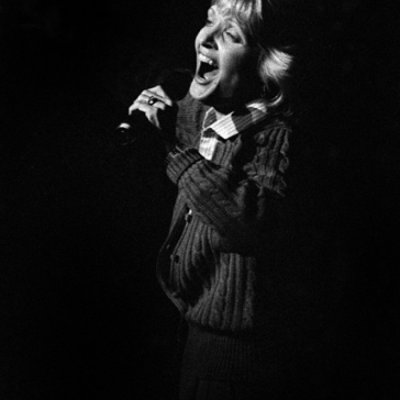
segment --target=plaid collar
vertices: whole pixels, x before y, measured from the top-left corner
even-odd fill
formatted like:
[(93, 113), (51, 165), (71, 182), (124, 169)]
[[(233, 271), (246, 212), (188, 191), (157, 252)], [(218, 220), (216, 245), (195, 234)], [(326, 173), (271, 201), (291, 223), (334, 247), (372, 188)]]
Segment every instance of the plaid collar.
[[(223, 117), (217, 120), (215, 120), (215, 111), (212, 107), (207, 111), (203, 120), (203, 131), (206, 130), (211, 129), (219, 136), (225, 140), (242, 132), (248, 128), (257, 124), (267, 117), (267, 108), (265, 100), (261, 99), (257, 99), (248, 103), (241, 109), (237, 111), (234, 111)], [(207, 124), (209, 120), (214, 120), (211, 124)]]

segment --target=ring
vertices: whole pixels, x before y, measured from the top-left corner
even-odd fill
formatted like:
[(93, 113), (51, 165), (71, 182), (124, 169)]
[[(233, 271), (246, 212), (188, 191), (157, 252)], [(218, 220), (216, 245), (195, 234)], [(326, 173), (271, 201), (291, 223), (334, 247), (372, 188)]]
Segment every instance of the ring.
[(154, 102), (155, 104), (157, 100), (154, 96), (150, 96), (147, 102), (149, 106), (150, 104), (150, 106), (154, 105)]

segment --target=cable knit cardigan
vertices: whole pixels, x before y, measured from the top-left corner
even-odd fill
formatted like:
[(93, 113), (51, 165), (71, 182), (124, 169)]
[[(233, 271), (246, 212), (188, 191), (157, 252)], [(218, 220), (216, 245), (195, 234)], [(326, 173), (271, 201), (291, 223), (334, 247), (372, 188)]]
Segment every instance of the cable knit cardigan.
[(276, 114), (245, 131), (224, 141), (212, 163), (202, 157), (198, 151), (202, 123), (207, 107), (187, 95), (180, 103), (177, 118), (176, 134), (178, 146), (167, 155), (167, 175), (178, 186), (178, 193), (169, 234), (160, 251), (157, 268), (159, 281), (164, 290), (188, 322), (213, 330), (235, 333), (254, 331), (258, 325), (265, 325), (268, 303), (268, 270), (274, 261), (274, 245), (279, 227), (280, 206), (285, 194), (285, 175), (288, 165), (287, 153), (290, 129)]

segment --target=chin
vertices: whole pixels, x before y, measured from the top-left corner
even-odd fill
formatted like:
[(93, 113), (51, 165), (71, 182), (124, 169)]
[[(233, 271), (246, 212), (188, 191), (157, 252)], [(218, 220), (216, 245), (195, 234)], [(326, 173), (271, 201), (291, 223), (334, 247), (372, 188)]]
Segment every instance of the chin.
[(231, 98), (228, 99), (221, 95), (220, 91), (219, 82), (218, 80), (214, 80), (205, 85), (199, 83), (193, 78), (189, 91), (190, 95), (195, 99), (199, 101), (208, 106), (211, 106), (218, 110), (225, 111), (230, 111), (232, 104)]
[(195, 77), (192, 81), (189, 90), (190, 95), (194, 98), (206, 104), (212, 105), (213, 101), (217, 96), (216, 94), (218, 90), (218, 80), (216, 79), (206, 83), (200, 82)]

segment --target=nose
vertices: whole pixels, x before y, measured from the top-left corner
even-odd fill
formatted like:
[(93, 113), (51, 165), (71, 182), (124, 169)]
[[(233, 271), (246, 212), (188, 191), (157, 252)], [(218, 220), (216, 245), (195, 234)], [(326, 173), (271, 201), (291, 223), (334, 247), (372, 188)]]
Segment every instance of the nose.
[(220, 29), (216, 26), (212, 26), (214, 27), (206, 27), (203, 29), (203, 33), (201, 36), (200, 44), (204, 47), (210, 49), (216, 49), (217, 47), (217, 42), (216, 40)]

